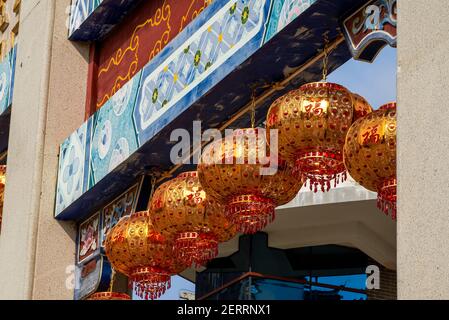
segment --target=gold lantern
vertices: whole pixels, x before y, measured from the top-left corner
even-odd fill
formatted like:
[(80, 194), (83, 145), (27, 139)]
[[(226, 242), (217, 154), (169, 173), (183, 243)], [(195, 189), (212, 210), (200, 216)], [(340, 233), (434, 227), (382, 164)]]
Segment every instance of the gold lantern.
[(295, 172), (308, 182), (310, 189), (316, 192), (320, 189), (326, 191), (346, 179), (346, 172), (343, 160), (343, 147), (346, 135), (355, 118), (365, 115), (372, 110), (366, 100), (359, 96), (352, 93), (343, 86), (323, 81), (303, 85), (299, 89), (291, 91), (276, 100), (269, 109), (267, 117), (267, 130), (277, 129), (279, 138), (279, 152), (281, 157), (295, 164)]
[(6, 165), (1, 165), (0, 168), (0, 227), (1, 229), (2, 222), (2, 218), (4, 199), (5, 184), (6, 176)]
[(129, 216), (122, 217), (119, 221), (108, 233), (105, 240), (105, 252), (113, 268), (129, 277), (130, 281), (133, 281), (135, 286), (135, 293), (139, 296), (146, 299), (154, 299), (160, 297), (170, 286), (170, 280), (171, 276), (182, 271), (184, 267), (177, 263), (174, 257), (171, 243), (167, 242), (165, 238), (159, 233), (155, 231), (151, 219), (151, 214), (147, 211), (135, 213)]
[(292, 167), (285, 162), (278, 159), (277, 153), (271, 153), (266, 157), (267, 147), (265, 130), (260, 128), (236, 129), (232, 135), (213, 142), (204, 149), (198, 169), (200, 182), (207, 194), (212, 196), (225, 205), (225, 214), (242, 233), (254, 233), (264, 228), (268, 223), (272, 222), (275, 216), (275, 207), (287, 203), (295, 197), (302, 185), (301, 180), (294, 177)]
[(354, 109), (354, 117), (353, 121), (355, 121), (365, 116), (373, 111), (371, 105), (367, 102), (365, 98), (355, 93), (352, 93)]
[(130, 296), (129, 295), (124, 293), (108, 292), (98, 292), (93, 294), (86, 300), (131, 300)]
[(378, 193), (378, 207), (387, 214), (391, 212), (392, 218), (396, 220), (396, 187), (397, 183), (396, 176), (396, 103), (390, 103), (383, 106), (378, 110), (358, 120), (353, 124), (348, 133), (344, 150), (344, 162), (347, 169), (352, 178), (367, 189)]
[(200, 183), (196, 171), (181, 173), (175, 178), (164, 183), (155, 191), (150, 203), (150, 209), (155, 228), (163, 235), (174, 240), (174, 246), (175, 254), (179, 261), (188, 266), (192, 265), (201, 266), (218, 255), (218, 243), (230, 240), (236, 233), (236, 228), (224, 217), (224, 207), (211, 197), (207, 196)]

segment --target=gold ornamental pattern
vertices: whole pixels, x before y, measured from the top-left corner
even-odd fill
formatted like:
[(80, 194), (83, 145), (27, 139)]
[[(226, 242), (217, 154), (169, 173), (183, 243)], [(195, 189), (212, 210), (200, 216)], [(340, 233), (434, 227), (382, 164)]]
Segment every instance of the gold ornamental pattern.
[(391, 209), (393, 218), (395, 218), (396, 210), (396, 103), (389, 103), (370, 114), (356, 121), (350, 129), (347, 136), (344, 151), (344, 160), (346, 168), (353, 179), (366, 188), (370, 190), (378, 193), (378, 203), (380, 208), (387, 214)]

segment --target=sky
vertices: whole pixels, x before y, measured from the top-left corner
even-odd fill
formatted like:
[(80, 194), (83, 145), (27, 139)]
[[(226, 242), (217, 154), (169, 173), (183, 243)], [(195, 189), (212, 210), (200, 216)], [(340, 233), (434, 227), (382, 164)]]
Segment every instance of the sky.
[[(397, 50), (387, 45), (379, 54), (376, 58), (373, 63), (362, 62), (351, 59), (328, 76), (328, 81), (340, 84), (344, 86), (351, 91), (364, 97), (371, 105), (373, 109), (377, 109), (384, 104), (389, 102), (396, 101)], [(338, 277), (321, 277), (320, 282), (337, 285), (341, 283), (343, 277), (347, 286), (357, 288), (363, 288), (365, 284), (366, 276), (362, 275), (358, 276)], [(342, 293), (345, 299), (360, 299), (359, 295), (346, 292)]]
[(195, 284), (179, 276), (174, 276), (171, 280), (171, 285), (172, 287), (163, 295), (158, 299), (161, 300), (179, 300), (180, 291), (189, 291), (194, 293), (195, 291)]
[[(328, 82), (334, 82), (342, 85), (351, 91), (364, 97), (371, 105), (375, 110), (384, 104), (389, 102), (396, 101), (396, 80), (397, 64), (396, 49), (387, 46), (382, 50), (373, 63), (362, 62), (351, 59), (328, 76)], [(189, 281), (178, 276), (172, 277), (172, 287), (159, 300), (178, 300), (180, 291), (185, 290), (195, 292), (195, 285)], [(363, 288), (366, 276), (349, 276), (347, 285), (352, 287)], [(330, 278), (323, 282), (331, 284), (335, 281), (342, 282), (341, 277), (333, 279)], [(358, 296), (345, 293), (345, 298), (350, 299), (358, 299)]]
[(328, 81), (337, 83), (342, 85), (353, 92), (363, 96), (371, 105), (373, 109), (377, 109), (384, 104), (389, 102), (396, 101), (396, 80), (397, 64), (396, 49), (388, 46), (382, 50), (373, 63), (362, 62), (351, 59), (328, 76)]
[[(182, 277), (178, 276), (172, 276), (171, 279), (171, 288), (166, 291), (158, 300), (181, 300), (180, 297), (180, 292), (183, 291), (188, 291), (194, 293), (195, 293), (195, 284), (188, 280)], [(133, 293), (133, 300), (142, 300), (142, 299)]]

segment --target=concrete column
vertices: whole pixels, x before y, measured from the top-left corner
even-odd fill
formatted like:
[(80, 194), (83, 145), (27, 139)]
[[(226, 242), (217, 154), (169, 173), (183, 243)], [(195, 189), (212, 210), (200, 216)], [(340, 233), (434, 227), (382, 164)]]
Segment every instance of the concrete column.
[(449, 155), (449, 83), (447, 79), (449, 74), (449, 37), (449, 1), (445, 0), (422, 1), (418, 0), (399, 0), (398, 71), (398, 214), (397, 241), (398, 253), (397, 257), (398, 299), (449, 299), (449, 167), (448, 163)]
[(84, 121), (84, 109), (88, 61), (88, 46), (75, 46), (67, 40), (66, 9), (71, 0), (28, 0), (22, 2), (20, 29), (20, 42), (18, 46), (17, 67), (11, 121), (8, 157), (7, 183), (5, 195), (4, 220), (0, 239), (0, 299), (73, 299), (73, 289), (66, 286), (67, 280), (70, 276), (66, 271), (67, 266), (73, 265), (75, 260), (75, 226), (71, 223), (60, 223), (53, 218), (54, 210), (59, 144)]

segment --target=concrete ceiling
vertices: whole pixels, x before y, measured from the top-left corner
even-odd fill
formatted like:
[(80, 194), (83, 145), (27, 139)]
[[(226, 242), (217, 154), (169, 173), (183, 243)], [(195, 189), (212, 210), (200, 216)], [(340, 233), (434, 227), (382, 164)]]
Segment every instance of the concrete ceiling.
[[(396, 222), (377, 209), (375, 200), (376, 194), (368, 191), (350, 180), (327, 193), (313, 193), (304, 187), (294, 200), (288, 204), (277, 209), (275, 221), (263, 231), (269, 235), (269, 247), (284, 249), (333, 244), (357, 248), (387, 268), (396, 269)], [(219, 257), (226, 257), (238, 251), (238, 236), (230, 241), (220, 245)], [(195, 270), (190, 269), (181, 274), (191, 280), (194, 280)]]

